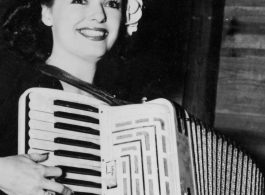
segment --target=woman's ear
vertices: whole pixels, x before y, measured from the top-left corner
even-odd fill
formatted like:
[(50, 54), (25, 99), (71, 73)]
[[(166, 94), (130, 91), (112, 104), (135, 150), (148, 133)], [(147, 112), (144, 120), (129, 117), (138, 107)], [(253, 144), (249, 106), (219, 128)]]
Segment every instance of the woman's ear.
[(47, 26), (52, 26), (53, 24), (51, 13), (51, 9), (44, 5), (42, 5), (42, 22)]

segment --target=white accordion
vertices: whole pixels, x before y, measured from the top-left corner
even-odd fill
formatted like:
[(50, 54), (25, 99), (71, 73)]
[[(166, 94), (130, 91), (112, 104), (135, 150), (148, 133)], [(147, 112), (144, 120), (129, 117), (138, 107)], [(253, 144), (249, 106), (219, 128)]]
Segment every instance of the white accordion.
[(121, 106), (108, 106), (103, 102), (94, 98), (58, 90), (39, 88), (33, 88), (28, 90), (21, 96), (19, 104), (19, 153), (42, 153), (49, 152), (49, 159), (41, 164), (52, 166), (58, 166), (65, 172), (64, 176), (55, 180), (73, 189), (76, 195), (172, 195), (251, 194), (264, 195), (264, 180), (262, 172), (247, 154), (230, 141), (206, 126), (201, 122), (188, 114), (179, 106), (165, 99), (159, 99), (142, 104), (137, 104)]

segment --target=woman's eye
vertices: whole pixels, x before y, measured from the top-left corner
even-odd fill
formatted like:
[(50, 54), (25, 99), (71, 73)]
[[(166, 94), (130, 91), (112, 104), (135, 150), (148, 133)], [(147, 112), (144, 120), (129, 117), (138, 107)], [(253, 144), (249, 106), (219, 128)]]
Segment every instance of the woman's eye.
[(111, 1), (107, 1), (105, 4), (106, 7), (108, 7), (116, 9), (120, 9), (121, 7), (121, 3), (117, 1), (113, 0), (109, 0)]
[(73, 0), (72, 3), (73, 4), (80, 4), (84, 5), (88, 3), (88, 0)]

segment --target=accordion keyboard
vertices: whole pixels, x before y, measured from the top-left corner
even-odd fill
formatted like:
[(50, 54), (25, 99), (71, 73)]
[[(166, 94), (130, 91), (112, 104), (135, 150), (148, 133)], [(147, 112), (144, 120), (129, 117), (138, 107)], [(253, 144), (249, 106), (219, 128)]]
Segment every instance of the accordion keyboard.
[(101, 194), (101, 179), (100, 156), (99, 129), (98, 109), (97, 107), (69, 101), (65, 98), (60, 100), (52, 97), (48, 97), (39, 93), (30, 93), (27, 98), (27, 109), (26, 107), (27, 116), (26, 129), (28, 129), (28, 136), (25, 137), (26, 140), (25, 149), (28, 153), (42, 153), (49, 152), (49, 159), (43, 163), (45, 165), (56, 166), (61, 167), (65, 174), (64, 177), (58, 178), (57, 182), (61, 183), (71, 188), (78, 195), (86, 195)]
[[(58, 166), (64, 171), (65, 175), (55, 180), (65, 185), (72, 189), (78, 195), (95, 195), (99, 194), (110, 195), (122, 194), (127, 195), (171, 195), (180, 194), (179, 180), (178, 169), (174, 117), (166, 106), (158, 104), (147, 105), (133, 105), (117, 107), (112, 107), (105, 105), (98, 100), (88, 99), (78, 95), (74, 98), (71, 94), (64, 92), (53, 91), (49, 89), (32, 89), (21, 98), (21, 105), (26, 105), (24, 109), (20, 109), (20, 115), (24, 114), (24, 118), (20, 116), (20, 126), (25, 126), (19, 130), (19, 146), (20, 153), (44, 153), (49, 152), (49, 159), (41, 164), (49, 166)], [(114, 175), (112, 163), (116, 164), (115, 178), (109, 178), (110, 175)], [(109, 110), (109, 116), (105, 117)]]

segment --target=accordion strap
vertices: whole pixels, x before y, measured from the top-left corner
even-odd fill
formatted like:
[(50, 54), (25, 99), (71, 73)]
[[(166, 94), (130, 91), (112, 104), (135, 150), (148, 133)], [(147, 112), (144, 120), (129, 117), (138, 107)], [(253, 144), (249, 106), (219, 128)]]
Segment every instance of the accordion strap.
[(67, 83), (80, 89), (86, 92), (87, 92), (97, 98), (112, 106), (116, 106), (130, 104), (132, 103), (125, 101), (118, 99), (114, 96), (87, 82), (81, 80), (77, 78), (65, 71), (57, 67), (45, 64), (40, 64), (36, 66), (43, 74), (50, 77), (55, 78)]

